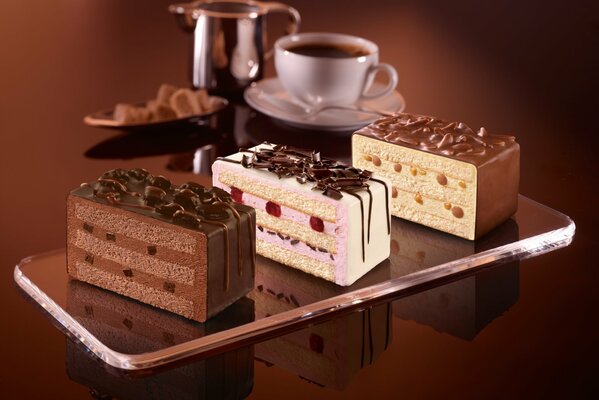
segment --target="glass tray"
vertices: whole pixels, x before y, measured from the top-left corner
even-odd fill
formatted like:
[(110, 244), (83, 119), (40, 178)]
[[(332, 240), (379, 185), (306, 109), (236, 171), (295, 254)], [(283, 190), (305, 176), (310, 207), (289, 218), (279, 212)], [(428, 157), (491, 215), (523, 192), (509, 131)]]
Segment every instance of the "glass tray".
[(204, 357), (293, 331), (307, 325), (329, 319), (333, 313), (345, 313), (402, 297), (468, 274), (492, 264), (536, 256), (571, 244), (576, 225), (569, 217), (520, 195), (518, 214), (475, 243), (396, 218), (392, 219), (391, 256), (350, 287), (342, 287), (260, 257), (257, 264), (255, 290), (203, 325), (119, 295), (69, 278), (66, 273), (66, 255), (64, 249), (25, 258), (14, 269), (14, 279), (25, 295), (41, 306), (67, 334), (76, 338), (97, 357), (113, 367), (128, 370), (148, 370), (190, 357)]

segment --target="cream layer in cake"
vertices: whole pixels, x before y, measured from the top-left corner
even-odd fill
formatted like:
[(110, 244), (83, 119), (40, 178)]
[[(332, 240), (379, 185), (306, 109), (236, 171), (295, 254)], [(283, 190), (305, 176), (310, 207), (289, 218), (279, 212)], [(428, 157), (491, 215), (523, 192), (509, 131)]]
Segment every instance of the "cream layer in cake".
[(344, 286), (350, 285), (379, 263), (389, 257), (390, 223), (389, 199), (391, 192), (386, 180), (372, 177), (370, 173), (345, 166), (334, 161), (321, 159), (318, 153), (282, 146), (264, 144), (215, 161), (213, 165), (213, 185), (230, 193), (234, 201), (255, 208), (257, 224), (256, 241), (257, 253), (284, 264)]
[(370, 169), (384, 176), (392, 182), (391, 210), (393, 215), (471, 240), (480, 237), (514, 214), (517, 208), (519, 177), (519, 147), (513, 136), (489, 135), (483, 127), (477, 133), (463, 123), (451, 123), (430, 117), (400, 113), (392, 117), (384, 117), (354, 133), (352, 140), (352, 162), (355, 167)]

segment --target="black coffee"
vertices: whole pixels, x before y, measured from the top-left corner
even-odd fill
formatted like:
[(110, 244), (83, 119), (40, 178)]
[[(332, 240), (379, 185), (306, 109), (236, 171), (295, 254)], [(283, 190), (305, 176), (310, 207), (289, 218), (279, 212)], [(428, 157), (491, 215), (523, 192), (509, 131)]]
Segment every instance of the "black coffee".
[(306, 44), (292, 45), (286, 49), (289, 51), (301, 55), (314, 57), (337, 58), (351, 58), (365, 56), (370, 53), (365, 48), (358, 45), (348, 44), (306, 43)]

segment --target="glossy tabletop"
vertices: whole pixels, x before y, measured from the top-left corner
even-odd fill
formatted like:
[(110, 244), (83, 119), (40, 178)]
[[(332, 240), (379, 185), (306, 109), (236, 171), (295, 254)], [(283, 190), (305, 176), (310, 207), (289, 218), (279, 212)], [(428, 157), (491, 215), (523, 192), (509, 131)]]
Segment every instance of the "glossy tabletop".
[[(537, 4), (511, 1), (481, 6), (478, 2), (358, 1), (288, 1), (303, 14), (302, 31), (335, 31), (359, 35), (379, 43), (382, 61), (393, 64), (399, 72), (399, 90), (407, 101), (406, 111), (434, 115), (517, 136), (522, 152), (520, 193), (572, 217), (578, 228), (571, 246), (538, 257), (502, 264), (457, 281), (289, 334), (146, 377), (124, 376), (106, 369), (51, 324), (41, 311), (25, 300), (13, 283), (12, 271), (19, 259), (65, 246), (65, 196), (72, 188), (114, 167), (142, 167), (180, 182), (193, 178), (206, 184), (212, 159), (265, 140), (322, 149), (323, 155), (348, 161), (351, 147), (348, 134), (292, 129), (249, 108), (239, 97), (208, 126), (129, 133), (86, 127), (81, 121), (86, 114), (111, 107), (115, 102), (150, 99), (163, 81), (185, 86), (188, 81), (188, 39), (166, 10), (169, 1), (36, 1), (3, 3), (0, 7), (0, 33), (2, 106), (0, 110), (2, 197), (0, 304), (2, 308), (0, 383), (5, 398), (102, 398), (107, 394), (120, 398), (209, 398), (249, 396), (253, 398), (585, 398), (597, 391), (597, 277), (595, 255), (597, 213), (596, 92), (599, 81), (599, 9), (593, 1), (578, 2), (577, 8), (560, 1)], [(273, 16), (269, 23), (271, 38), (281, 31), (285, 21)], [(266, 76), (274, 76), (272, 62), (267, 65)]]

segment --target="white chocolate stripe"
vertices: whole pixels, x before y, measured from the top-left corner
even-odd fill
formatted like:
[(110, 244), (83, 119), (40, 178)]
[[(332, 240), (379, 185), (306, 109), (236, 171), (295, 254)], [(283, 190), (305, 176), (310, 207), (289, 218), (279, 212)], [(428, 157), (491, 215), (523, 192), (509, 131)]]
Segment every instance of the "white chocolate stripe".
[(118, 215), (99, 208), (76, 203), (75, 206), (75, 216), (79, 219), (100, 227), (113, 233), (117, 233), (141, 241), (190, 254), (195, 254), (196, 250), (196, 241), (192, 235), (187, 234), (147, 223), (131, 218), (122, 215)]
[(104, 241), (88, 233), (78, 229), (73, 237), (70, 238), (70, 242), (77, 247), (92, 254), (98, 254), (103, 258), (117, 263), (132, 269), (144, 272), (162, 279), (190, 285), (194, 284), (195, 275), (194, 270), (186, 267), (161, 260), (156, 257), (136, 252), (122, 247), (114, 243), (108, 241)]
[(174, 312), (188, 318), (193, 318), (193, 302), (165, 291), (160, 290), (135, 282), (124, 277), (118, 276), (96, 268), (83, 262), (77, 261), (76, 266), (78, 279), (133, 298), (145, 303), (154, 305), (161, 308)]

